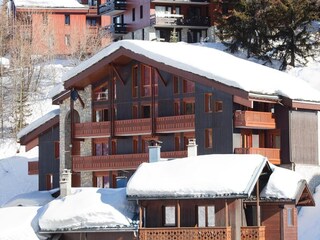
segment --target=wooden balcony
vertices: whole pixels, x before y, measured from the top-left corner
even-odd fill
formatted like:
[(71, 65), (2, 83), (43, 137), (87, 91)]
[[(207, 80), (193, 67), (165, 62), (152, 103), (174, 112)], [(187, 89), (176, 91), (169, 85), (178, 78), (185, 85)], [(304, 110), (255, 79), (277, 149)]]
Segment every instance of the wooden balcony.
[[(156, 133), (165, 133), (186, 132), (195, 131), (195, 115), (179, 115), (181, 116), (160, 117), (156, 118)], [(152, 125), (151, 118), (143, 118), (141, 119), (117, 120), (114, 125), (114, 132), (115, 136), (128, 136), (143, 135), (147, 135), (152, 133)], [(97, 122), (75, 123), (75, 138), (90, 138), (109, 137), (111, 130), (110, 121), (106, 122)]]
[(264, 156), (268, 158), (269, 162), (273, 163), (271, 164), (279, 165), (281, 164), (280, 153), (280, 149), (270, 148), (235, 148), (234, 153), (237, 154), (259, 154)]
[[(73, 156), (73, 171), (77, 172), (84, 171), (98, 171), (115, 170), (119, 170), (123, 169), (128, 170), (135, 170), (140, 164), (144, 162), (148, 162), (149, 157), (149, 153), (139, 153), (135, 154), (112, 155), (98, 156)], [(161, 152), (161, 158), (179, 158), (187, 156), (187, 151), (175, 151), (171, 152)]]
[(115, 121), (115, 135), (118, 136), (127, 136), (140, 135), (144, 135), (151, 134), (151, 118), (146, 118), (142, 119), (137, 119), (123, 120), (119, 120)]
[(261, 129), (276, 129), (276, 125), (275, 120), (272, 113), (271, 112), (267, 112), (247, 111), (235, 111), (234, 116), (234, 127), (237, 128)]
[(28, 175), (38, 175), (39, 173), (38, 161), (30, 161), (32, 162), (28, 162)]
[(75, 138), (87, 138), (106, 137), (110, 136), (110, 122), (87, 122), (85, 123), (76, 123), (75, 125), (74, 134)]
[(106, 15), (110, 16), (117, 15), (124, 12), (127, 8), (127, 4), (126, 0), (112, 0), (100, 5), (98, 11), (100, 15)]
[(195, 115), (180, 115), (180, 116), (160, 117), (156, 118), (156, 133), (165, 133), (182, 132), (187, 132), (194, 131), (195, 129)]
[(173, 239), (186, 240), (204, 240), (202, 239), (211, 240), (231, 240), (231, 227), (224, 227), (202, 228), (181, 227), (179, 228), (139, 228), (139, 240), (169, 240)]
[(246, 227), (241, 227), (241, 240), (265, 240), (265, 226), (259, 226), (261, 227), (255, 226), (250, 226)]

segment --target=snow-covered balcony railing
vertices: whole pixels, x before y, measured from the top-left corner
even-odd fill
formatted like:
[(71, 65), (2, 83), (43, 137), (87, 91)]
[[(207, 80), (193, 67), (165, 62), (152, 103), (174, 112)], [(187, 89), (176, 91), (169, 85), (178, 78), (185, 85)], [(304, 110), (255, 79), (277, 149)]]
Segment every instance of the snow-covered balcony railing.
[(267, 112), (247, 111), (235, 111), (234, 116), (234, 124), (235, 128), (241, 128), (262, 129), (275, 129), (276, 127), (275, 119), (272, 113), (271, 112)]
[(259, 154), (264, 156), (268, 158), (269, 162), (270, 162), (273, 164), (278, 165), (281, 163), (280, 154), (280, 149), (272, 148), (235, 148), (234, 151), (235, 154)]
[(210, 227), (206, 228), (188, 227), (183, 227), (175, 228), (169, 227), (171, 228), (139, 228), (139, 240), (163, 240), (172, 239), (195, 240), (201, 240), (205, 239), (210, 240), (217, 240), (215, 239), (224, 240), (231, 240), (231, 227)]
[[(132, 169), (136, 169), (141, 163), (149, 161), (149, 153), (137, 153), (135, 154), (112, 155), (96, 156), (73, 156), (73, 171), (80, 172), (80, 171), (113, 170), (125, 169), (129, 170)], [(187, 151), (175, 151), (171, 152), (161, 152), (161, 158), (181, 158), (187, 156)]]
[(107, 0), (107, 2), (99, 6), (98, 13), (101, 15), (110, 15), (110, 16), (119, 14), (123, 12), (127, 9), (127, 4), (126, 0)]
[(28, 175), (35, 175), (39, 174), (39, 170), (38, 165), (39, 167), (38, 163), (40, 162), (36, 161), (30, 161), (32, 162), (28, 162)]
[(241, 240), (265, 240), (265, 226), (248, 226), (246, 227), (241, 227)]

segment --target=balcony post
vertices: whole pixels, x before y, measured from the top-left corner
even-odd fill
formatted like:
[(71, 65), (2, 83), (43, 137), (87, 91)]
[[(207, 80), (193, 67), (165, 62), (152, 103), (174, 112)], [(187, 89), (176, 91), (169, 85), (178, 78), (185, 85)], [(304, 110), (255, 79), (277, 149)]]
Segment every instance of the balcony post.
[(257, 194), (256, 192), (257, 204), (257, 225), (259, 228), (261, 224), (261, 220), (260, 205), (260, 195), (259, 191), (260, 193), (259, 186), (259, 180), (258, 178), (256, 185), (256, 190)]
[(181, 224), (181, 215), (180, 204), (180, 200), (177, 200), (177, 227), (180, 228)]
[(228, 222), (229, 216), (228, 205), (228, 201), (226, 198), (225, 203), (225, 227), (228, 227), (229, 225), (229, 220)]

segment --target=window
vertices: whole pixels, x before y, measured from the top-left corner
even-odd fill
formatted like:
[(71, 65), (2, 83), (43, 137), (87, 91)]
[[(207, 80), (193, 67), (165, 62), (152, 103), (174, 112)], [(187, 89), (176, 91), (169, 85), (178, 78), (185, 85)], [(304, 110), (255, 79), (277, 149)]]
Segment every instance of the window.
[(71, 38), (69, 34), (66, 34), (65, 37), (65, 44), (66, 46), (70, 46), (71, 44)]
[(178, 94), (179, 92), (179, 80), (177, 76), (173, 76), (173, 88), (174, 94)]
[(131, 39), (135, 39), (135, 35), (133, 31), (131, 34), (131, 36), (132, 34)]
[(210, 128), (206, 129), (205, 130), (205, 148), (211, 148), (213, 147), (212, 138), (212, 129)]
[(97, 101), (107, 101), (108, 99), (108, 92), (109, 94), (108, 86), (103, 86), (105, 87), (100, 87), (100, 88), (96, 90), (94, 94), (96, 102)]
[(175, 226), (176, 224), (176, 215), (175, 206), (164, 206), (164, 226)]
[(136, 64), (134, 67), (133, 65), (132, 72), (132, 97), (135, 98), (138, 96), (138, 67)]
[(215, 225), (215, 206), (198, 206), (197, 209), (198, 227), (214, 227)]
[(94, 142), (94, 155), (96, 156), (100, 156), (109, 155), (109, 148), (108, 139), (95, 139)]
[(70, 15), (69, 14), (65, 14), (65, 25), (70, 25)]
[(143, 17), (143, 5), (140, 5), (140, 19), (144, 18)]
[(205, 112), (212, 112), (212, 95), (211, 93), (207, 93), (204, 95), (205, 99)]
[(141, 92), (141, 96), (146, 97), (150, 97), (151, 95), (151, 68), (150, 66), (142, 65), (141, 78), (141, 88), (142, 86)]
[(94, 18), (87, 18), (87, 20), (86, 21), (88, 26), (97, 26), (97, 20)]
[(183, 105), (184, 103), (184, 115), (194, 114), (195, 112), (195, 106), (194, 99), (190, 100), (184, 100)]
[(183, 80), (183, 93), (190, 93), (194, 92), (195, 88), (195, 83), (191, 81), (185, 80)]
[(215, 112), (222, 112), (223, 110), (223, 102), (221, 101), (215, 101)]
[(51, 174), (46, 174), (46, 188), (47, 190), (51, 190), (53, 187), (53, 175)]
[(97, 109), (99, 110), (95, 110), (95, 122), (100, 122), (109, 121), (109, 113), (108, 109)]
[(290, 226), (294, 226), (293, 215), (293, 209), (291, 208), (287, 208), (287, 225)]
[(59, 146), (59, 144), (60, 146), (59, 141), (55, 141), (54, 144), (54, 157), (55, 159), (59, 159), (60, 151)]
[(150, 118), (151, 116), (151, 106), (149, 105), (143, 105), (142, 104), (141, 109), (142, 118)]
[(135, 19), (135, 8), (133, 8), (132, 11), (132, 20), (134, 23)]

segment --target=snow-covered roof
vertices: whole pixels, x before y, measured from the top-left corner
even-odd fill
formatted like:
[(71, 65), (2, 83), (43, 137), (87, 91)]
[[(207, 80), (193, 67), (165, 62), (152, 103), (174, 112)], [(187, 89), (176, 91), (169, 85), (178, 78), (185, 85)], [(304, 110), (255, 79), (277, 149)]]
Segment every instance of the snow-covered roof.
[(168, 198), (197, 198), (201, 197), (208, 198), (233, 198), (250, 197), (252, 191), (264, 167), (269, 166), (272, 171), (271, 175), (267, 184), (261, 193), (261, 197), (267, 199), (279, 199), (294, 200), (298, 197), (297, 193), (300, 187), (300, 182), (304, 180), (298, 173), (269, 164), (266, 158), (260, 155), (248, 154), (214, 154), (212, 155), (204, 155), (188, 158), (177, 159), (165, 162), (147, 163), (143, 163), (134, 174), (129, 181), (127, 187), (127, 194), (129, 198), (137, 199)]
[(133, 228), (132, 222), (137, 210), (136, 207), (135, 202), (129, 202), (126, 198), (126, 192), (125, 188), (115, 189), (87, 188), (73, 188), (73, 193), (61, 199), (55, 199), (43, 207), (43, 213), (39, 218), (39, 224), (41, 231), (69, 231), (81, 229), (95, 229), (118, 228)]
[(127, 194), (129, 198), (198, 198), (202, 197), (209, 198), (218, 198), (249, 197), (262, 171), (267, 163), (267, 159), (261, 155), (229, 154), (215, 154), (211, 155), (203, 155), (192, 157), (152, 163), (145, 163), (141, 164), (129, 181), (127, 185)]
[(82, 8), (87, 8), (89, 7), (81, 4), (76, 0), (13, 0), (16, 7), (28, 7), (47, 8), (79, 8), (84, 9)]
[(61, 109), (57, 108), (46, 114), (35, 121), (31, 123), (20, 131), (18, 132), (17, 137), (19, 139), (20, 139), (24, 136), (31, 132), (40, 126), (44, 124), (49, 121), (55, 117), (59, 115)]
[(62, 80), (66, 81), (79, 74), (121, 48), (127, 49), (135, 53), (146, 57), (161, 63), (217, 81), (228, 86), (234, 87), (252, 93), (283, 96), (295, 100), (320, 102), (320, 92), (301, 79), (295, 77), (287, 73), (236, 57), (223, 51), (201, 45), (195, 45), (184, 43), (174, 43), (134, 40), (124, 40), (113, 43), (89, 59), (81, 63), (63, 76)]

